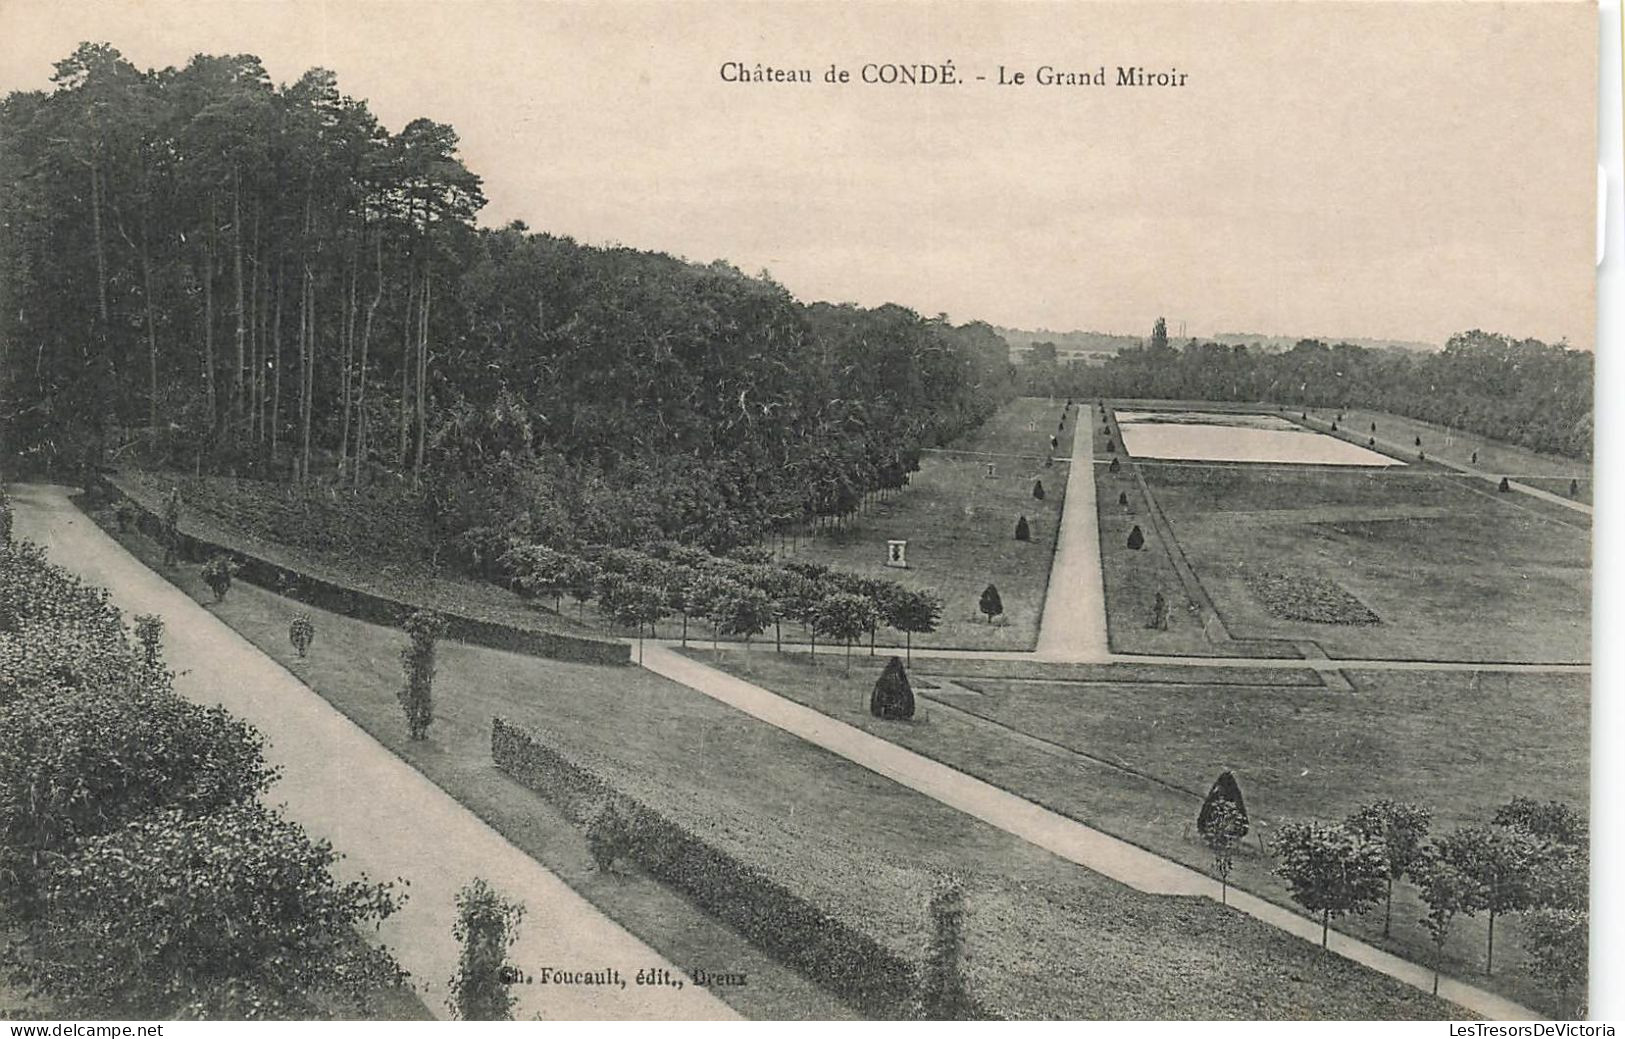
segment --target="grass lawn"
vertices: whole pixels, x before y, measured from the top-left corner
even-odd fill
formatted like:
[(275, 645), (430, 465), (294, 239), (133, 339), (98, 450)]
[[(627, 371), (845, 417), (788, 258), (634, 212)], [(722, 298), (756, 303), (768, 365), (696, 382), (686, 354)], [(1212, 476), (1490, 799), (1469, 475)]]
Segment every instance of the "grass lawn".
[[(1358, 409), (1343, 410), (1308, 409), (1308, 417), (1321, 423), (1331, 422), (1340, 412), (1345, 417), (1339, 426), (1363, 437), (1370, 435), (1411, 446), (1418, 436), (1428, 456), (1474, 467), (1493, 475), (1503, 475), (1568, 498), (1570, 480), (1577, 481), (1579, 493), (1574, 499), (1590, 505), (1593, 485), (1591, 465), (1586, 461), (1538, 452), (1478, 435), (1392, 414)], [(1370, 434), (1371, 423), (1377, 424), (1377, 433)]]
[[(1350, 673), (1356, 692), (1340, 694), (1315, 685), (1251, 685), (1226, 669), (1186, 669), (1184, 684), (1130, 671), (1114, 680), (1105, 666), (1083, 681), (1016, 680), (968, 672), (959, 661), (917, 658), (913, 672), (926, 719), (913, 725), (882, 722), (867, 715), (866, 702), (883, 661), (859, 658), (848, 676), (834, 657), (809, 667), (805, 655), (758, 654), (747, 673), (738, 653), (694, 654), (795, 700), (1199, 870), (1209, 868), (1210, 856), (1193, 831), (1196, 813), (1211, 782), (1225, 769), (1236, 771), (1255, 831), (1236, 864), (1233, 883), (1285, 905), (1292, 903), (1255, 840), (1288, 819), (1338, 820), (1363, 803), (1385, 797), (1422, 803), (1434, 809), (1436, 833), (1468, 822), (1487, 822), (1495, 807), (1516, 795), (1588, 804), (1588, 686), (1587, 677), (1392, 671)], [(1483, 978), (1484, 920), (1460, 920), (1447, 952), (1446, 972), (1491, 987), (1534, 1007), (1552, 1007), (1550, 997), (1523, 971), (1517, 918), (1501, 921), (1497, 974)], [(1422, 963), (1432, 963), (1431, 947), (1417, 922), (1423, 911), (1406, 887), (1396, 893), (1391, 940), (1382, 940), (1381, 911), (1338, 927)]]
[[(1056, 428), (1066, 401), (1022, 397), (1005, 406), (977, 430), (945, 450), (926, 452), (907, 489), (888, 500), (876, 503), (846, 526), (802, 539), (788, 557), (822, 562), (842, 570), (887, 579), (938, 593), (946, 602), (939, 631), (914, 639), (921, 646), (1013, 650), (1028, 650), (1035, 644), (1055, 546), (1068, 472), (1066, 461), (1047, 467), (1051, 436), (1059, 437), (1058, 457), (1070, 455), (1073, 419), (1059, 433)], [(992, 625), (977, 609), (980, 595), (990, 582), (998, 587), (1005, 613)], [(884, 565), (888, 539), (907, 539), (908, 570)], [(1026, 516), (1032, 531), (1029, 543), (1013, 539), (1018, 517)], [(896, 633), (882, 631), (880, 641), (903, 645)], [(1045, 500), (1033, 498), (1034, 481), (1043, 481)], [(986, 477), (987, 464), (995, 466), (995, 478)]]
[[(1352, 658), (1582, 662), (1589, 658), (1590, 584), (1589, 526), (1553, 518), (1439, 470), (1409, 467), (1393, 471), (1236, 465), (1195, 466), (1136, 463), (1232, 636), (1316, 641), (1330, 656)], [(1377, 615), (1379, 624), (1327, 623), (1294, 619), (1260, 592), (1260, 576), (1273, 574), (1339, 588)]]
[[(748, 973), (750, 986), (720, 991), (747, 1016), (810, 1019), (849, 1016), (824, 990), (774, 964), (679, 897), (639, 875), (603, 876), (592, 869), (581, 835), (538, 797), (497, 773), (489, 758), (491, 716), (551, 730), (570, 745), (636, 770), (644, 789), (666, 789), (666, 809), (696, 826), (736, 820), (778, 860), (788, 882), (842, 915), (864, 914), (877, 936), (899, 948), (919, 949), (924, 925), (921, 890), (907, 879), (927, 868), (950, 869), (967, 877), (966, 941), (971, 983), (985, 1003), (1011, 1016), (1073, 1018), (1196, 1017), (1448, 1017), (1456, 1014), (1431, 998), (1207, 901), (1142, 896), (714, 701), (640, 670), (568, 664), (443, 642), (436, 686), (437, 716), (429, 742), (412, 745), (394, 703), (401, 633), (320, 612), (310, 659), (298, 662), (287, 645), (286, 626), (300, 605), (241, 583), (213, 612), (289, 668), (358, 723), (676, 964)], [(206, 597), (192, 566), (169, 572), (195, 598)], [(155, 546), (133, 535), (124, 539), (150, 560)]]
[[(1126, 454), (1120, 441), (1113, 407), (1108, 404), (1109, 417), (1103, 416), (1098, 405), (1092, 409), (1092, 442), (1096, 465), (1096, 503), (1103, 585), (1106, 593), (1108, 637), (1112, 650), (1121, 653), (1206, 656), (1290, 657), (1302, 656), (1290, 643), (1239, 640), (1226, 631), (1223, 620), (1183, 556), (1182, 546), (1155, 514), (1156, 503), (1141, 471), (1142, 462)], [(1155, 628), (1150, 623), (1159, 592), (1169, 603), (1166, 628)], [(1141, 549), (1128, 547), (1136, 527), (1144, 540)], [(1118, 462), (1118, 472), (1111, 472), (1111, 462)]]

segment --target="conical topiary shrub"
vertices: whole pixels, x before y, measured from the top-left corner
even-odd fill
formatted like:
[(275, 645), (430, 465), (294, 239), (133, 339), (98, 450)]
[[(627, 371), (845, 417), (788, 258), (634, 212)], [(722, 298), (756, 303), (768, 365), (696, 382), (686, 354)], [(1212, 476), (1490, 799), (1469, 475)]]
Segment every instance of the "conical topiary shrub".
[(1569, 487), (1569, 493), (1570, 497), (1577, 497), (1579, 493), (1579, 487), (1577, 479), (1571, 479)]
[(1506, 477), (1501, 477), (1498, 487), (1498, 490), (1503, 493), (1508, 492), (1511, 490), (1508, 478)]
[(1023, 515), (1018, 518), (1018, 522), (1015, 528), (1014, 536), (1016, 540), (1025, 542), (1030, 540), (1030, 528), (1026, 517)]
[(1043, 501), (1046, 497), (1046, 493), (1041, 480), (1037, 480), (1034, 485), (1032, 495), (1035, 500)]
[(1245, 836), (1248, 831), (1247, 815), (1239, 786), (1232, 772), (1227, 770), (1220, 774), (1203, 803), (1197, 819), (1197, 832), (1205, 834), (1211, 826), (1214, 807), (1217, 801), (1229, 801), (1241, 819), (1240, 836)]
[(1128, 536), (1127, 541), (1127, 547), (1132, 550), (1140, 550), (1143, 548), (1145, 539), (1142, 531), (1139, 525), (1135, 525)]
[(1116, 454), (1116, 447), (1114, 439), (1108, 438), (1106, 442), (1106, 449), (1109, 453)]
[(1004, 611), (1000, 595), (995, 585), (990, 584), (979, 597), (979, 611), (986, 615), (990, 624), (994, 617), (1002, 615)]
[(1118, 504), (1121, 506), (1127, 506), (1129, 503), (1126, 491), (1122, 491), (1119, 495), (1118, 500)]
[(900, 658), (892, 655), (876, 682), (871, 696), (870, 707), (871, 714), (878, 718), (890, 720), (910, 720), (915, 714), (915, 700), (905, 668)]

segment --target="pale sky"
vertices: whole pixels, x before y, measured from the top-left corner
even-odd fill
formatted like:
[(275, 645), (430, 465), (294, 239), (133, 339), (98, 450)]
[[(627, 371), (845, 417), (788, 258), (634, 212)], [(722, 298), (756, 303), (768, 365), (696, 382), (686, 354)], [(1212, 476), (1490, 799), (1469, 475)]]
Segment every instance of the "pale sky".
[[(1433, 340), (1472, 326), (1591, 347), (1594, 335), (1596, 9), (1594, 3), (1271, 3), (552, 3), (481, 0), (134, 0), (0, 0), (0, 90), (49, 88), (50, 65), (84, 40), (109, 41), (141, 68), (183, 64), (194, 52), (258, 54), (278, 83), (325, 65), (393, 131), (420, 115), (455, 125), (469, 166), (486, 179), (488, 225), (520, 217), (534, 229), (767, 270), (800, 298), (904, 305), (1003, 325), (1146, 333), (1159, 313), (1195, 334), (1230, 331)], [(822, 71), (835, 61), (857, 76), (864, 62), (945, 62), (969, 83), (933, 88), (723, 83), (723, 61)], [(996, 86), (999, 65), (1011, 71), (1137, 66), (1188, 73), (1184, 88)]]

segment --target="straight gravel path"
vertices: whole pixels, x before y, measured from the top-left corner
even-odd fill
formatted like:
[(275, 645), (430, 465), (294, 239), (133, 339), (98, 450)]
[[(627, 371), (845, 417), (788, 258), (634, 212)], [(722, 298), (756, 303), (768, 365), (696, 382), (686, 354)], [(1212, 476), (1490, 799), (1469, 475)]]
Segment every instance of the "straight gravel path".
[[(181, 694), (199, 703), (217, 703), (256, 726), (269, 742), (267, 758), (283, 772), (268, 796), (317, 838), (327, 839), (344, 857), (337, 870), (343, 877), (405, 878), (410, 884), (403, 909), (382, 925), (380, 936), (407, 970), (429, 1010), (445, 1017), (446, 981), (455, 973), (458, 948), (452, 936), (456, 892), (478, 875), (527, 909), (512, 956), (533, 981), (517, 987), (516, 1019), (734, 1019), (737, 1013), (700, 986), (638, 986), (635, 974), (642, 968), (666, 969), (675, 978), (684, 976), (668, 962), (351, 722), (254, 646), (128, 553), (73, 506), (64, 487), (13, 485), (17, 536), (44, 545), (53, 562), (108, 590), (125, 614), (158, 613), (165, 621), (164, 649)], [(542, 984), (543, 968), (591, 974), (617, 970), (623, 984)]]
[(1077, 460), (1071, 468), (1062, 509), (1059, 534), (1047, 591), (1034, 658), (1047, 661), (1090, 662), (1106, 660), (1110, 655), (1107, 634), (1105, 600), (1100, 554), (1094, 465), (1091, 456), (1090, 417), (1074, 416), (1072, 457)]

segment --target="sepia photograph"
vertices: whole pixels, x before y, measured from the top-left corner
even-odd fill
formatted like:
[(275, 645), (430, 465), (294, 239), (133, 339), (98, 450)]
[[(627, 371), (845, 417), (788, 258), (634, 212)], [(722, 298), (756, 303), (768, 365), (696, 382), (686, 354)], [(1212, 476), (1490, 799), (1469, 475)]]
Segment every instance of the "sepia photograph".
[(1593, 460), (1598, 308), (1599, 7), (1593, 2), (1440, 0), (807, 0), (0, 0), (0, 1019), (40, 1021), (1582, 1021), (1592, 1016)]

